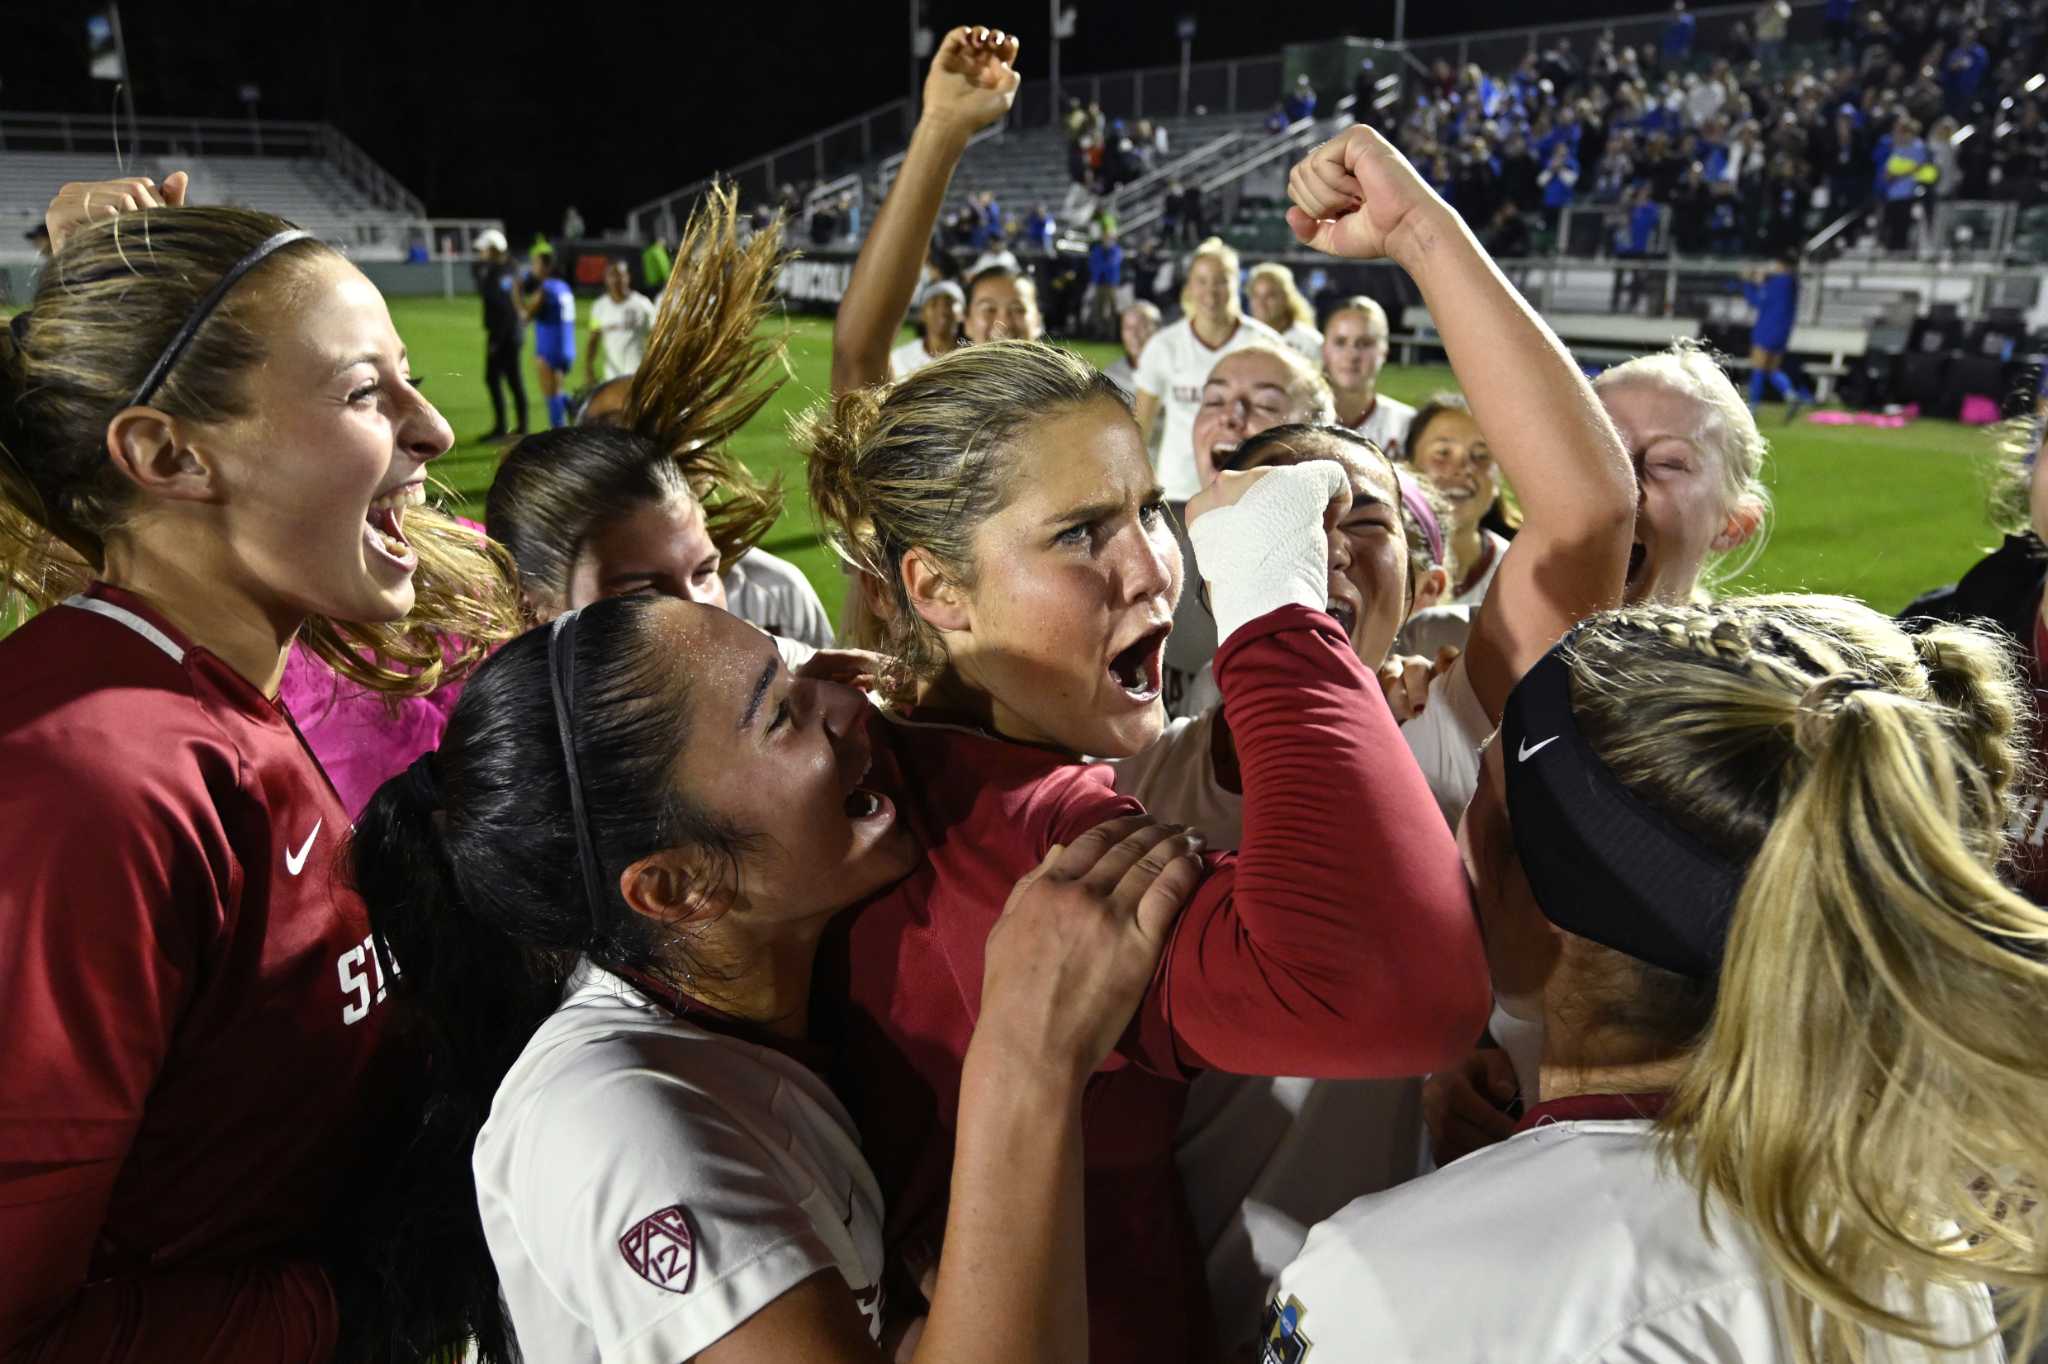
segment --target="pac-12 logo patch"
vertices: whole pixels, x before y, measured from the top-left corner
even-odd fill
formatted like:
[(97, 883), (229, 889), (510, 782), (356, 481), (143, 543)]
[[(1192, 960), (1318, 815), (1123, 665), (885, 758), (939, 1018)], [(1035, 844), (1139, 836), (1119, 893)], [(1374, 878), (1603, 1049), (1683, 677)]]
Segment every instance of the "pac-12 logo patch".
[(1283, 1305), (1277, 1298), (1269, 1302), (1262, 1317), (1260, 1364), (1301, 1364), (1312, 1351), (1312, 1342), (1302, 1332), (1301, 1325), (1305, 1310), (1296, 1297), (1289, 1296)]
[(686, 1292), (690, 1286), (694, 1264), (694, 1241), (685, 1210), (680, 1204), (662, 1209), (640, 1220), (619, 1239), (619, 1248), (629, 1266), (656, 1287), (678, 1293)]

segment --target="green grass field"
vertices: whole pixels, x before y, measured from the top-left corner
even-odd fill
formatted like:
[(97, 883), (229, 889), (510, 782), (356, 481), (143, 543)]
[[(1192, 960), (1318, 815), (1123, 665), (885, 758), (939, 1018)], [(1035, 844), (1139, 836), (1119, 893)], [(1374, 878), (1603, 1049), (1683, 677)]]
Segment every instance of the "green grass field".
[[(1765, 408), (1764, 423), (1774, 451), (1767, 473), (1778, 507), (1769, 547), (1735, 589), (1825, 591), (1857, 595), (1886, 611), (1896, 610), (1927, 587), (1951, 580), (1997, 538), (1983, 517), (1985, 471), (1992, 458), (1990, 437), (1981, 430), (1927, 420), (1900, 430), (1779, 425), (1776, 408)], [(482, 381), (482, 336), (474, 299), (404, 298), (392, 300), (392, 312), (430, 394), (454, 427), (459, 443), (434, 471), (463, 497), (462, 510), (477, 517), (500, 450), (473, 440), (490, 426), (490, 407)], [(782, 474), (789, 494), (787, 509), (763, 546), (803, 566), (836, 616), (844, 580), (819, 537), (803, 493), (802, 470), (786, 439), (787, 418), (827, 393), (830, 327), (824, 318), (791, 318), (788, 350), (793, 377), (742, 435), (740, 453), (757, 472)], [(1393, 396), (1416, 403), (1451, 380), (1445, 367), (1388, 367), (1382, 386)], [(546, 418), (530, 375), (527, 388), (538, 422)], [(1076, 347), (1102, 362), (1112, 357), (1108, 346)]]

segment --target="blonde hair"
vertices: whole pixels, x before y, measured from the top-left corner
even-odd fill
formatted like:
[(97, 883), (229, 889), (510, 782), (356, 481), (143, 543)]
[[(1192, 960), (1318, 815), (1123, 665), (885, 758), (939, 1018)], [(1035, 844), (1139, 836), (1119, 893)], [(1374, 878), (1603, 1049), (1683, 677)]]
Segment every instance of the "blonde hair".
[(901, 559), (913, 548), (929, 554), (949, 580), (967, 589), (975, 585), (973, 539), (982, 523), (1009, 502), (1012, 442), (1032, 425), (1096, 400), (1126, 406), (1120, 390), (1094, 366), (1061, 349), (1037, 342), (1002, 340), (951, 351), (896, 384), (856, 390), (796, 418), (791, 439), (806, 458), (811, 501), (836, 550), (854, 570), (885, 584), (894, 610), (879, 626), (884, 641), (905, 667), (891, 688), (900, 697), (914, 681), (936, 675), (947, 658), (941, 636), (911, 606), (902, 580)]
[(624, 426), (675, 459), (705, 511), (707, 531), (727, 568), (765, 535), (781, 513), (784, 498), (779, 474), (763, 483), (731, 452), (730, 441), (764, 408), (790, 374), (785, 333), (767, 333), (762, 325), (776, 305), (776, 286), (784, 259), (781, 217), (743, 237), (736, 188), (716, 183), (687, 224), (676, 254), (676, 265), (661, 294), (642, 363), (634, 373), (622, 415)]
[(1377, 323), (1383, 339), (1391, 329), (1386, 312), (1382, 305), (1372, 298), (1364, 295), (1353, 295), (1341, 300), (1331, 311), (1325, 321), (1326, 329), (1339, 315), (1349, 312), (1356, 312)]
[(1724, 516), (1747, 504), (1758, 510), (1757, 530), (1739, 547), (1720, 555), (1701, 577), (1708, 588), (1735, 579), (1754, 565), (1767, 543), (1774, 504), (1761, 476), (1769, 447), (1748, 406), (1711, 350), (1690, 338), (1680, 338), (1667, 349), (1607, 369), (1593, 382), (1596, 392), (1631, 382), (1656, 384), (1691, 400), (1701, 409), (1700, 424), (1693, 437), (1703, 449), (1713, 450), (1721, 462)]
[[(0, 610), (41, 609), (81, 589), (104, 567), (106, 540), (131, 525), (140, 496), (106, 455), (108, 419), (124, 408), (161, 351), (232, 265), (289, 223), (268, 214), (224, 206), (147, 209), (77, 228), (47, 266), (26, 319), (0, 329)], [(519, 606), (508, 558), (486, 539), (437, 510), (419, 507), (405, 514), (406, 537), (417, 557), (414, 610), (400, 621), (368, 623), (309, 617), (300, 637), (327, 665), (367, 688), (394, 696), (423, 694), (479, 664), (489, 647), (518, 629)], [(150, 407), (197, 423), (243, 415), (249, 406), (244, 377), (265, 359), (264, 334), (277, 308), (289, 305), (337, 254), (307, 238), (283, 247), (257, 267), (212, 311), (149, 401)]]
[(1192, 301), (1192, 283), (1195, 266), (1204, 259), (1211, 259), (1217, 262), (1224, 271), (1229, 282), (1228, 313), (1234, 318), (1240, 316), (1242, 311), (1239, 296), (1240, 258), (1235, 248), (1221, 238), (1213, 236), (1206, 239), (1197, 246), (1189, 258), (1179, 299), (1183, 315), (1192, 315), (1195, 311)]
[(1967, 626), (1936, 626), (1917, 636), (1847, 598), (1786, 596), (1728, 600), (1711, 607), (1641, 606), (1591, 617), (1568, 650), (1575, 712), (1587, 739), (1623, 783), (1710, 846), (1749, 862), (1717, 981), (1688, 994), (1643, 964), (1613, 1002), (1672, 1053), (1691, 1052), (1660, 1129), (1673, 1158), (1701, 1192), (1737, 1213), (1788, 1290), (1800, 1359), (1862, 1359), (1865, 1331), (1934, 1342), (1927, 1292), (1983, 1282), (2004, 1289), (2029, 1341), (2037, 1340), (2048, 1283), (2036, 1201), (2048, 1176), (2048, 962), (2048, 913), (2000, 882), (2008, 793), (2021, 772), (2028, 694), (2001, 643)]
[(1280, 262), (1264, 262), (1251, 269), (1246, 285), (1247, 293), (1252, 285), (1263, 279), (1275, 283), (1280, 289), (1288, 305), (1290, 316), (1289, 326), (1304, 325), (1313, 328), (1316, 321), (1314, 308), (1298, 289), (1291, 270)]
[(2048, 430), (2048, 414), (2037, 409), (2000, 422), (1993, 430), (1999, 456), (1988, 472), (1988, 498), (1991, 523), (2000, 530), (2015, 533), (2027, 531), (2032, 527), (2032, 487), (2043, 442), (2044, 430)]
[(1296, 411), (1288, 420), (1293, 423), (1332, 424), (1336, 419), (1334, 394), (1326, 378), (1292, 347), (1264, 341), (1256, 341), (1232, 350), (1218, 360), (1210, 372), (1239, 355), (1254, 354), (1276, 360), (1286, 369), (1288, 376), (1286, 391)]

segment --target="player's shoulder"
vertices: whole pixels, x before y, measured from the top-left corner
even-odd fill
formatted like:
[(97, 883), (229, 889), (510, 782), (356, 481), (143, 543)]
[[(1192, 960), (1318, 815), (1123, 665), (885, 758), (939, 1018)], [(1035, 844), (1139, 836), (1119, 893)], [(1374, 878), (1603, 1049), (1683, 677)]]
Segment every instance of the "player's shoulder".
[(1282, 334), (1258, 319), (1247, 313), (1240, 315), (1239, 328), (1232, 340), (1237, 344), (1250, 344), (1256, 342), (1270, 344), (1284, 343), (1285, 339)]
[(774, 588), (808, 597), (816, 595), (807, 576), (796, 564), (756, 547), (751, 549), (736, 562), (735, 567), (746, 582), (753, 586)]

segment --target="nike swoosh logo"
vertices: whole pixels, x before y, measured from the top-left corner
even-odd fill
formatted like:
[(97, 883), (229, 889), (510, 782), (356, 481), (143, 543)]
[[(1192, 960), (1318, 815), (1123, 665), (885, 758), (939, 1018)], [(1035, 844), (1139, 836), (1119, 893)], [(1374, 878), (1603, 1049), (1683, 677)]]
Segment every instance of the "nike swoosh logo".
[(1526, 738), (1522, 739), (1518, 746), (1518, 761), (1525, 763), (1533, 756), (1549, 745), (1557, 741), (1558, 736), (1553, 736), (1532, 746), (1528, 742)]
[(324, 822), (324, 818), (319, 820), (305, 842), (296, 852), (287, 849), (285, 858), (287, 871), (292, 876), (296, 877), (302, 872), (311, 849)]

